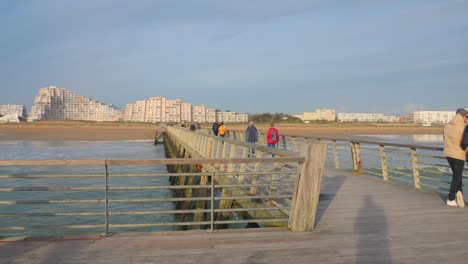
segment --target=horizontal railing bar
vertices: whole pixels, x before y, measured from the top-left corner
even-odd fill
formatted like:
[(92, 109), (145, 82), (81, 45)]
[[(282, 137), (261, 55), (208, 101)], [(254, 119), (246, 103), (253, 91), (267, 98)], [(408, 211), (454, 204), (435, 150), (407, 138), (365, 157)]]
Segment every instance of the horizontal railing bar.
[[(406, 159), (394, 157), (387, 156), (387, 160), (390, 161), (400, 161), (408, 163), (411, 163), (412, 161), (408, 159)], [(410, 157), (409, 155), (408, 157)]]
[(214, 199), (218, 201), (219, 200), (244, 200), (257, 199), (276, 198), (292, 198), (292, 194), (288, 195), (271, 195), (253, 196), (238, 196), (220, 197), (215, 197)]
[(253, 158), (232, 158), (228, 159), (212, 158), (196, 158), (186, 159), (182, 158), (172, 159), (136, 160), (0, 160), (0, 166), (74, 166), (83, 166), (102, 165), (100, 166), (109, 165), (171, 165), (216, 164), (231, 164), (236, 163), (240, 164), (249, 163), (273, 163), (282, 162), (286, 163), (291, 162), (304, 162), (305, 158), (296, 156), (297, 157), (275, 157)]
[(0, 166), (104, 166), (105, 164), (105, 160), (0, 160)]
[(101, 203), (105, 200), (101, 199), (98, 199), (94, 200), (30, 200), (10, 201), (0, 201), (0, 204), (6, 205), (19, 204), (56, 204), (75, 203)]
[(106, 188), (104, 187), (12, 187), (10, 188), (0, 188), (0, 192), (5, 192), (24, 191), (88, 191), (103, 190)]
[(99, 174), (79, 175), (17, 175), (11, 174), (13, 175), (0, 175), (0, 178), (23, 178), (27, 179), (40, 178), (99, 178), (103, 177), (103, 174)]
[[(0, 218), (6, 218), (29, 217), (41, 217), (64, 216), (97, 216), (104, 215), (104, 212), (77, 212), (75, 213), (69, 212), (65, 213), (27, 213), (5, 214), (0, 214)], [(193, 213), (208, 213), (212, 210), (208, 209), (192, 209), (188, 210), (171, 210), (149, 211), (121, 212), (109, 212), (109, 215), (147, 215), (170, 214)], [(217, 209), (213, 210), (216, 212), (232, 212), (255, 211), (283, 210), (288, 210), (292, 207), (257, 207), (253, 208), (239, 208)]]
[(288, 222), (289, 220), (289, 218), (274, 218), (272, 219), (261, 219), (243, 220), (220, 220), (214, 221), (214, 224), (226, 224), (245, 223), (260, 223), (279, 222)]
[(181, 222), (161, 223), (157, 223), (137, 224), (109, 224), (110, 229), (111, 228), (135, 228), (148, 227), (167, 226), (181, 226), (200, 225), (208, 225), (212, 223), (209, 221), (199, 221), (197, 222)]
[(448, 176), (447, 177), (450, 175), (447, 175), (443, 172), (438, 171), (434, 170), (427, 169), (420, 167), (419, 166), (419, 171), (422, 172), (426, 172), (438, 175), (438, 177)]
[(437, 178), (425, 177), (427, 176), (420, 175), (419, 177), (422, 179), (424, 179), (428, 181), (434, 182), (445, 183), (443, 184), (448, 184), (451, 182), (447, 181), (442, 180), (444, 179)]
[(105, 213), (103, 212), (81, 212), (79, 213), (26, 213), (6, 214), (0, 214), (0, 217), (3, 218), (24, 217), (41, 217), (60, 216), (97, 216), (102, 215)]
[(107, 160), (107, 165), (180, 165), (213, 164), (230, 164), (261, 163), (292, 162), (304, 162), (305, 158), (303, 157), (266, 157), (264, 158), (232, 158), (228, 159), (214, 158), (194, 158), (186, 159), (182, 158), (174, 159), (144, 160)]
[(303, 136), (299, 136), (297, 137), (301, 137), (309, 139), (317, 139), (333, 141), (339, 142), (340, 141), (345, 142), (367, 144), (382, 145), (387, 146), (398, 147), (407, 148), (411, 149), (412, 148), (428, 150), (441, 151), (444, 149), (441, 147), (424, 146), (407, 144), (391, 143), (374, 141), (364, 140), (344, 139), (344, 138), (318, 137), (305, 136), (301, 135)]
[(56, 226), (52, 225), (48, 226), (44, 225), (30, 226), (20, 226), (4, 227), (0, 227), (0, 230), (18, 230), (25, 231), (23, 230), (42, 229), (86, 229), (101, 228), (105, 226), (101, 224), (97, 225), (64, 225)]
[(409, 183), (411, 183), (410, 185), (411, 187), (414, 183), (413, 180), (409, 180), (404, 178), (399, 178), (394, 176), (388, 175), (388, 178), (391, 179), (395, 180), (396, 181), (401, 181)]
[(382, 177), (382, 174), (380, 173), (375, 172), (363, 169), (361, 170), (372, 175), (378, 176)]
[(447, 191), (448, 193), (449, 189), (446, 189), (438, 186), (428, 185), (430, 184), (421, 183), (420, 185), (424, 187), (426, 187), (439, 190), (443, 191)]

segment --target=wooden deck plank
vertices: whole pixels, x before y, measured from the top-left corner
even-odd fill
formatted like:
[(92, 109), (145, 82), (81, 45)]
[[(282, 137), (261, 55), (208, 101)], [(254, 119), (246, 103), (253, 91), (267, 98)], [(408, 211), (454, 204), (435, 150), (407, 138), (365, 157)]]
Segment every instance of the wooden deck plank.
[(112, 237), (77, 240), (47, 241), (0, 242), (0, 263), (176, 263), (328, 263), (467, 263), (468, 255), (468, 208), (449, 208), (445, 206), (443, 196), (425, 191), (417, 191), (407, 187), (381, 181), (367, 176), (349, 174), (327, 168), (323, 180), (315, 231), (294, 233), (286, 229), (246, 230), (227, 230), (210, 233), (200, 231), (178, 232), (143, 235), (120, 234)]

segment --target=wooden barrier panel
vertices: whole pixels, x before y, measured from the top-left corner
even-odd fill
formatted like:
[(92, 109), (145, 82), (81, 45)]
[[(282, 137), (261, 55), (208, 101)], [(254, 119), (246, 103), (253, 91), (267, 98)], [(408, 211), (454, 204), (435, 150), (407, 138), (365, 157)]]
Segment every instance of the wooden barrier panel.
[(293, 201), (290, 215), (289, 228), (294, 232), (310, 231), (314, 228), (317, 209), (323, 172), (325, 165), (326, 154), (327, 148), (327, 144), (319, 143), (310, 143), (308, 142), (303, 145), (301, 155), (305, 157), (305, 161), (302, 165), (301, 172), (298, 177), (295, 191), (293, 197)]

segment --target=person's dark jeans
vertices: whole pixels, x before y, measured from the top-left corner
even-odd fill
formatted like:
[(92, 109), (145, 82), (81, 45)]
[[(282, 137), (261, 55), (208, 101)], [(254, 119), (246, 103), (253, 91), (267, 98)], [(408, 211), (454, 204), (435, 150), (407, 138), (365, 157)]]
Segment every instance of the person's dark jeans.
[(448, 195), (448, 199), (451, 201), (455, 199), (456, 193), (459, 191), (463, 192), (462, 187), (462, 179), (464, 167), (464, 163), (465, 161), (448, 157), (447, 158), (448, 162), (452, 170), (452, 180), (450, 186), (450, 190)]
[[(267, 143), (268, 148), (269, 147), (276, 148), (277, 144), (269, 143)], [(272, 157), (274, 157), (274, 155), (272, 152)]]
[[(255, 157), (255, 148), (252, 147), (250, 148), (249, 149), (248, 157)], [(256, 143), (254, 142), (246, 142), (249, 144), (253, 145)]]

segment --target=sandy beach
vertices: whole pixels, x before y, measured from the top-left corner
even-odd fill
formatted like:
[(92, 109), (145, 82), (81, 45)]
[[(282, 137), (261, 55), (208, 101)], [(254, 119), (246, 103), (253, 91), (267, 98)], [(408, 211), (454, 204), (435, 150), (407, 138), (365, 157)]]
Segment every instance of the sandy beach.
[[(157, 126), (153, 124), (95, 124), (65, 123), (56, 123), (45, 124), (41, 123), (35, 124), (30, 123), (24, 124), (6, 124), (0, 125), (0, 140), (72, 140), (95, 141), (136, 140), (153, 140), (154, 138)], [(365, 125), (353, 126), (349, 124), (323, 125), (316, 124), (310, 125), (299, 125), (279, 124), (277, 127), (281, 133), (292, 135), (308, 135), (327, 136), (338, 135), (342, 136), (359, 135), (405, 134), (441, 134), (443, 127), (425, 127), (398, 125)], [(244, 131), (247, 125), (228, 126), (228, 129)], [(266, 131), (268, 127), (267, 123), (256, 125), (260, 131)]]

